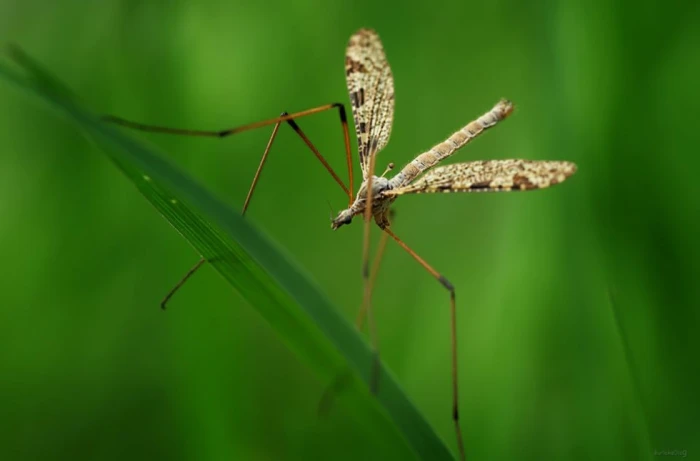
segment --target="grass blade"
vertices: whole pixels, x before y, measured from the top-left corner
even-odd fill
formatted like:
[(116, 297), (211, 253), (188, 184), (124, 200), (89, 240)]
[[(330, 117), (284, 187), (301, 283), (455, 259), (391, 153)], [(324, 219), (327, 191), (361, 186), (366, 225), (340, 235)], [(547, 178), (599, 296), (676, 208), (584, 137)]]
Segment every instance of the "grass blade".
[(154, 151), (102, 122), (72, 100), (70, 91), (26, 55), (15, 49), (11, 52), (26, 74), (25, 75), (0, 62), (0, 76), (45, 102), (79, 126), (133, 183), (143, 195), (211, 264), (266, 320), (286, 344), (327, 383), (339, 373), (350, 370), (352, 378), (347, 390), (355, 411), (361, 413), (367, 427), (377, 429), (376, 420), (383, 419), (391, 422), (382, 425), (382, 436), (393, 437), (400, 446), (402, 439), (417, 457), (434, 460), (453, 459), (449, 451), (383, 366), (381, 372), (379, 394), (374, 398), (366, 391), (372, 360), (371, 351), (358, 333), (337, 311), (287, 255), (251, 224)]

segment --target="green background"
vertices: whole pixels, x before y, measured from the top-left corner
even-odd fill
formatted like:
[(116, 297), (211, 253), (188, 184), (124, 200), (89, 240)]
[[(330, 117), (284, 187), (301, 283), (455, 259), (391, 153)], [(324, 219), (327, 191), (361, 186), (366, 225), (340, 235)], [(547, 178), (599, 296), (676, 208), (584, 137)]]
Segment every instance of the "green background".
[[(467, 449), (473, 459), (654, 459), (664, 450), (684, 450), (691, 459), (700, 453), (700, 338), (700, 244), (699, 146), (700, 12), (694, 2), (545, 2), (535, 6), (519, 2), (286, 2), (275, 5), (236, 2), (4, 1), (0, 4), (0, 42), (16, 42), (60, 77), (93, 109), (149, 123), (205, 129), (225, 128), (335, 101), (348, 103), (342, 60), (348, 37), (361, 26), (379, 31), (395, 76), (396, 110), (391, 142), (378, 158), (378, 170), (391, 161), (401, 166), (507, 96), (517, 104), (515, 115), (449, 161), (515, 157), (577, 162), (580, 171), (562, 186), (536, 193), (408, 196), (397, 200), (394, 231), (454, 283), (457, 289), (462, 415)], [(0, 255), (0, 459), (389, 459), (402, 452), (378, 441), (370, 427), (352, 420), (341, 399), (326, 418), (317, 417), (316, 406), (325, 386), (280, 341), (274, 331), (207, 266), (174, 297), (166, 314), (157, 309), (160, 299), (198, 257), (97, 149), (68, 123), (4, 83), (0, 87)], [(336, 211), (346, 204), (342, 192), (290, 130), (283, 126), (247, 217), (290, 252), (350, 321), (361, 303), (361, 225), (330, 231), (328, 201)], [(382, 356), (408, 394), (450, 447), (456, 449), (450, 414), (449, 304), (447, 292), (395, 244), (389, 244), (374, 296)], [(270, 131), (263, 129), (224, 140), (141, 135), (236, 208), (240, 208)], [(344, 179), (342, 133), (335, 114), (325, 113), (298, 122)]]

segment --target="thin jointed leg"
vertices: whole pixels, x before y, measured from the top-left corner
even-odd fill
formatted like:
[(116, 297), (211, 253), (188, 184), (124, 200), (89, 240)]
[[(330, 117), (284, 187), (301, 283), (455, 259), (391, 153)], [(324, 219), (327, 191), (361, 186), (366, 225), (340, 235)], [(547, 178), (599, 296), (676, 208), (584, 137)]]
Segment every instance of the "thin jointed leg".
[(451, 335), (452, 361), (453, 408), (453, 416), (461, 460), (465, 461), (465, 452), (459, 420), (458, 399), (458, 375), (457, 346), (456, 323), (456, 311), (455, 290), (452, 284), (419, 256), (401, 240), (387, 227), (383, 230), (390, 236), (420, 264), (450, 292)]
[[(334, 394), (341, 391), (342, 388), (350, 382), (352, 374), (348, 372), (344, 372), (337, 375), (329, 385), (325, 389), (319, 402), (318, 409), (319, 416), (325, 416), (328, 412), (330, 408)], [(386, 246), (388, 239), (388, 234), (382, 233), (381, 239), (374, 258), (369, 278), (369, 287), (370, 293), (372, 293)], [(367, 311), (361, 306), (356, 319), (356, 323), (357, 329), (361, 331), (364, 323), (364, 319)]]
[[(265, 163), (270, 149), (279, 129), (281, 122), (277, 122), (274, 127), (270, 138), (267, 144), (259, 165), (257, 169), (251, 186), (247, 194), (241, 214), (244, 216), (247, 210), (251, 198), (263, 167)], [(161, 303), (161, 308), (165, 309), (167, 303), (170, 299), (184, 284), (203, 264), (206, 260), (205, 258), (201, 258), (185, 275), (165, 296)], [(286, 116), (286, 113), (281, 114)]]
[[(275, 139), (280, 126), (281, 122), (277, 122), (274, 127), (265, 149), (258, 167), (254, 176), (253, 180), (246, 197), (242, 210), (241, 215), (244, 216), (246, 212), (253, 194), (258, 181), (262, 170), (267, 159), (271, 146)], [(281, 115), (282, 116), (288, 115), (284, 111)]]
[(201, 258), (185, 275), (166, 295), (160, 303), (161, 309), (165, 310), (167, 303), (170, 299), (175, 293), (203, 264), (206, 260), (205, 258)]
[[(290, 115), (286, 112), (283, 112), (278, 119), (274, 127), (270, 138), (268, 142), (246, 197), (242, 211), (244, 216), (247, 209), (268, 156), (271, 147), (276, 137), (280, 124)], [(352, 202), (352, 189), (348, 189), (332, 168), (324, 158), (295, 121), (291, 119), (287, 119), (286, 121), (305, 143), (341, 187)], [(347, 131), (347, 122), (345, 119), (344, 126), (344, 131)], [(344, 109), (341, 113), (341, 120), (344, 120)], [(352, 185), (352, 170), (350, 170), (350, 180)]]
[[(374, 287), (386, 246), (389, 235), (383, 232), (378, 247), (376, 251), (369, 277), (369, 287), (370, 297), (373, 292)], [(364, 304), (360, 309), (356, 318), (356, 328), (361, 331), (364, 323), (366, 312)]]
[[(348, 196), (350, 205), (353, 201), (353, 176), (349, 132), (345, 108), (341, 103), (335, 103), (291, 114), (284, 112), (279, 117), (258, 122), (236, 128), (218, 131), (191, 130), (148, 125), (130, 121), (114, 116), (104, 116), (103, 120), (122, 126), (143, 131), (192, 136), (213, 137), (223, 137), (265, 126), (274, 123), (274, 128), (255, 174), (253, 181), (246, 197), (242, 211), (243, 216), (248, 207), (271, 147), (275, 139), (281, 123), (286, 121), (305, 143)], [(293, 119), (329, 110), (334, 108), (338, 109), (343, 130), (350, 187), (347, 187)], [(202, 257), (168, 293), (161, 303), (161, 308), (165, 309), (167, 303), (174, 294), (202, 265), (206, 260)]]
[[(222, 130), (199, 130), (175, 128), (144, 124), (109, 115), (102, 117), (103, 120), (122, 126), (142, 131), (178, 135), (221, 138), (269, 125), (287, 121), (308, 146), (346, 193), (349, 197), (349, 205), (353, 202), (352, 192), (353, 188), (352, 151), (351, 153), (349, 131), (345, 106), (341, 103), (334, 103), (290, 114), (286, 113), (278, 117), (257, 122), (234, 128)], [(347, 188), (313, 145), (293, 121), (296, 119), (336, 108), (339, 110), (339, 115), (343, 131), (349, 179), (349, 188)]]
[[(363, 286), (364, 288), (362, 310), (367, 312), (370, 338), (374, 354), (373, 363), (370, 375), (370, 380), (369, 387), (373, 395), (377, 393), (379, 383), (380, 357), (378, 339), (373, 311), (371, 305), (371, 290), (369, 268), (370, 226), (371, 226), (373, 194), (368, 192), (366, 200), (364, 214), (364, 230), (363, 247), (362, 268)], [(369, 167), (366, 176), (366, 190), (371, 192), (376, 159), (376, 155), (370, 152)]]

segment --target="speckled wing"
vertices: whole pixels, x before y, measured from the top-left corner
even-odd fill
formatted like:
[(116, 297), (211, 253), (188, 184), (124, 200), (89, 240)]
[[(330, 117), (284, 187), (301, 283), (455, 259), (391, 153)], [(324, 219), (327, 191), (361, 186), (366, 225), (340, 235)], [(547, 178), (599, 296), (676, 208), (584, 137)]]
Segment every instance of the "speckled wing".
[(384, 195), (400, 195), (414, 193), (460, 192), (482, 192), (526, 190), (543, 189), (562, 182), (576, 172), (576, 165), (570, 162), (562, 161), (537, 161), (515, 159), (511, 160), (500, 160), (478, 161), (454, 164), (435, 168), (409, 185), (384, 192)]
[(368, 176), (369, 162), (370, 158), (383, 148), (389, 140), (393, 120), (394, 100), (394, 88), (393, 77), (381, 42), (376, 32), (368, 29), (361, 29), (350, 38), (346, 53), (345, 65), (347, 85), (353, 113), (356, 133), (357, 133), (360, 162), (364, 180)]

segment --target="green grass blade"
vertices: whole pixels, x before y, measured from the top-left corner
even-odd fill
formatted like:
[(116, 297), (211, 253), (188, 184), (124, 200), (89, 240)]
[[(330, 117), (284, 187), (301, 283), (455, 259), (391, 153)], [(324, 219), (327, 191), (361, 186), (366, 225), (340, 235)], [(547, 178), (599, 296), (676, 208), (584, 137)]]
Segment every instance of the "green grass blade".
[(352, 411), (362, 416), (357, 422), (378, 433), (373, 435), (392, 440), (408, 454), (408, 446), (419, 458), (435, 460), (453, 459), (452, 455), (427, 422), (405, 395), (391, 375), (382, 366), (378, 396), (374, 399), (366, 389), (372, 360), (371, 351), (356, 330), (346, 321), (287, 255), (251, 224), (154, 151), (104, 123), (69, 99), (70, 92), (28, 57), (22, 54), (18, 60), (27, 76), (0, 62), (0, 76), (52, 106), (82, 129), (136, 186), (144, 196), (211, 264), (268, 322), (284, 342), (327, 383), (339, 373), (350, 370), (353, 378), (346, 388), (344, 396), (351, 399)]

